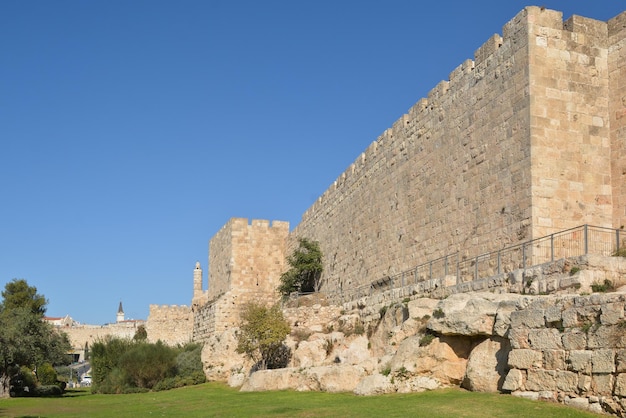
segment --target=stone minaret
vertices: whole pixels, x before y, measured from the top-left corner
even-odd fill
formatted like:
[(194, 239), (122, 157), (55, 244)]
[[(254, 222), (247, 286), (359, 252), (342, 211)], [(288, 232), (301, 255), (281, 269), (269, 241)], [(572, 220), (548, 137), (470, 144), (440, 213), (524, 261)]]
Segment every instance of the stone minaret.
[(117, 322), (123, 322), (124, 320), (125, 315), (122, 307), (122, 303), (120, 300), (119, 307), (117, 313)]
[(202, 270), (199, 262), (196, 262), (195, 268), (193, 274), (193, 290), (192, 307), (197, 307), (202, 305), (207, 302), (206, 298), (207, 294), (202, 289)]
[(201, 296), (202, 296), (202, 270), (199, 262), (196, 262), (195, 268), (193, 274), (193, 298), (197, 298)]

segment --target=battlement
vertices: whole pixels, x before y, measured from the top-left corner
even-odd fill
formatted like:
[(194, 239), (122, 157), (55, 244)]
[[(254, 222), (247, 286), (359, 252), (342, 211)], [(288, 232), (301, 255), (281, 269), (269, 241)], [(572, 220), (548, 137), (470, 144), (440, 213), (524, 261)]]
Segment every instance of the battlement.
[[(494, 34), (475, 50), (473, 59), (465, 60), (377, 138), (356, 159), (309, 208), (291, 234), (290, 240), (303, 236), (319, 241), (325, 260), (323, 279), (333, 289), (349, 288), (367, 279), (374, 280), (454, 251), (466, 257), (584, 223), (617, 227), (626, 224), (626, 140), (626, 88), (622, 87), (626, 65), (626, 12), (606, 22), (575, 15), (564, 21), (561, 12), (530, 5), (503, 26), (502, 35)], [(601, 169), (590, 176), (590, 164)]]
[(193, 328), (193, 314), (191, 308), (185, 305), (163, 305), (151, 304), (149, 307), (149, 315), (146, 324), (146, 329), (149, 342), (155, 342), (160, 340), (169, 345), (184, 344), (191, 341)]
[[(562, 31), (570, 32), (569, 37), (581, 43), (586, 42), (585, 36), (594, 39), (607, 36), (607, 23), (575, 15), (564, 22), (562, 12), (534, 6), (528, 6), (502, 27), (502, 36), (495, 34), (475, 51), (473, 60), (466, 60), (451, 72), (447, 81), (441, 81), (429, 92), (426, 98), (422, 98), (390, 127), (382, 133), (329, 187), (302, 216), (302, 223), (313, 222), (317, 215), (331, 206), (336, 199), (336, 193), (350, 188), (359, 180), (384, 166), (388, 168), (393, 165), (400, 155), (409, 158), (407, 144), (402, 142), (409, 125), (416, 126), (417, 134), (414, 140), (423, 143), (433, 140), (433, 115), (440, 123), (447, 115), (443, 110), (450, 102), (460, 95), (467, 96), (470, 91), (475, 95), (474, 105), (482, 99), (484, 86), (480, 81), (499, 79), (511, 76), (515, 55), (527, 48), (531, 36), (562, 38)], [(619, 28), (626, 19), (626, 12), (609, 21), (611, 28)]]
[(267, 292), (273, 295), (278, 284), (278, 279), (284, 264), (286, 239), (289, 233), (289, 223), (282, 221), (272, 221), (255, 219), (250, 221), (245, 218), (231, 218), (209, 242), (209, 276), (208, 290), (206, 300), (214, 300), (220, 295), (230, 291), (235, 283), (237, 291)]

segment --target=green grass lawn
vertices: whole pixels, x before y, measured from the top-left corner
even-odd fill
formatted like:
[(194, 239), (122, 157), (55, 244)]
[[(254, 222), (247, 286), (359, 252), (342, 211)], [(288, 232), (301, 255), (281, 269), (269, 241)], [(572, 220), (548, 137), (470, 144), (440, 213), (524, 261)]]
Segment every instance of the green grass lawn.
[(507, 395), (473, 393), (455, 389), (450, 389), (410, 394), (399, 394), (361, 397), (346, 393), (336, 394), (313, 392), (296, 392), (290, 391), (242, 393), (218, 383), (209, 383), (201, 385), (161, 392), (123, 395), (94, 395), (87, 391), (71, 391), (61, 398), (18, 398), (0, 399), (0, 417), (135, 417), (259, 417), (263, 416), (284, 417), (431, 417), (547, 417), (597, 417), (599, 416), (552, 403), (525, 400)]

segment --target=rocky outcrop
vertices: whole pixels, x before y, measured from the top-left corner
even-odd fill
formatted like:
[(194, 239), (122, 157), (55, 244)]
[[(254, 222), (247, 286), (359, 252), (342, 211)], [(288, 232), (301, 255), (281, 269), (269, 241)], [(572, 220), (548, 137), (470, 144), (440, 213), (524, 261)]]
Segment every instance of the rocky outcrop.
[(271, 370), (263, 370), (252, 373), (242, 386), (240, 391), (257, 391), (280, 390), (290, 389), (300, 391), (350, 392), (355, 390), (358, 382), (368, 374), (362, 367), (351, 365), (336, 365), (334, 366), (320, 366), (303, 369), (297, 368), (290, 368)]
[(473, 391), (510, 393), (524, 398), (556, 401), (593, 411), (603, 411), (622, 416), (626, 416), (626, 294), (620, 291), (608, 294), (535, 296), (531, 295), (482, 293), (456, 294), (442, 300), (416, 299), (379, 307), (370, 307), (340, 314), (324, 327), (315, 324), (308, 328), (300, 324), (287, 340), (292, 356), (290, 368), (259, 371), (249, 374), (251, 364), (233, 351), (236, 346), (236, 330), (229, 330), (210, 340), (204, 348), (205, 369), (210, 380), (225, 380), (245, 391), (291, 389), (305, 391), (353, 392), (360, 395), (429, 390), (449, 386), (461, 386)]

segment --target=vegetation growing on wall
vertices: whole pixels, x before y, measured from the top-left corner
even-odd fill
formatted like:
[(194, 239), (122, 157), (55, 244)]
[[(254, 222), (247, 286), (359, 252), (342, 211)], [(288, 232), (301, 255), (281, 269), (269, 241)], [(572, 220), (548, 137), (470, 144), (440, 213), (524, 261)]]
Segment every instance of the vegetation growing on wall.
[(299, 238), (299, 247), (286, 259), (290, 269), (281, 275), (280, 280), (281, 283), (278, 289), (283, 296), (286, 296), (293, 292), (315, 292), (319, 291), (321, 275), (323, 270), (322, 258), (322, 254), (317, 241), (311, 241), (305, 238)]
[(272, 369), (286, 367), (290, 356), (289, 348), (284, 345), (285, 338), (290, 332), (290, 328), (279, 306), (275, 305), (269, 308), (263, 305), (252, 303), (245, 305), (241, 313), (242, 321), (238, 338), (237, 352), (245, 355), (255, 362), (254, 369)]

